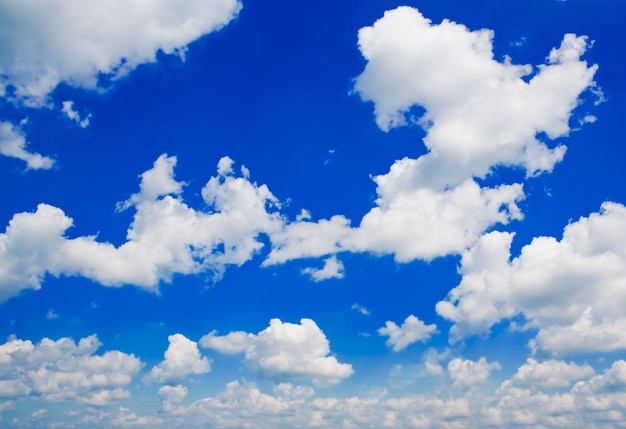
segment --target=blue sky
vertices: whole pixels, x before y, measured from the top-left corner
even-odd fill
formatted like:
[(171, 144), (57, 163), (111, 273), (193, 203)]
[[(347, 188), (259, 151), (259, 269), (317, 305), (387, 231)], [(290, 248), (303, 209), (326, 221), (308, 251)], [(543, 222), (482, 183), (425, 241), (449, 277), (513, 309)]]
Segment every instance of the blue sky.
[(625, 62), (620, 53), (626, 7), (620, 0), (298, 2), (218, 0), (180, 2), (103, 1), (80, 3), (0, 0), (0, 241), (0, 425), (4, 427), (170, 427), (291, 428), (620, 427), (624, 421), (626, 386), (626, 199), (621, 170), (624, 159), (621, 122), (626, 112)]

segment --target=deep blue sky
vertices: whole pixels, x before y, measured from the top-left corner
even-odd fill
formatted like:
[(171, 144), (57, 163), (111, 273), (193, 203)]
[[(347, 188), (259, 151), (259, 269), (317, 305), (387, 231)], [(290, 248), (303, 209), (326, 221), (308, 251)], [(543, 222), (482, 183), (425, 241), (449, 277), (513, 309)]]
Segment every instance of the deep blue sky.
[[(104, 427), (143, 425), (150, 427), (512, 427), (617, 427), (622, 422), (626, 339), (626, 320), (619, 309), (626, 299), (626, 193), (623, 186), (622, 119), (626, 113), (626, 62), (621, 54), (626, 6), (618, 0), (303, 2), (214, 0), (177, 8), (98, 2), (90, 7), (49, 3), (58, 14), (45, 13), (34, 1), (16, 5), (0, 0), (0, 82), (5, 88), (0, 107), (0, 273), (0, 427)], [(566, 155), (535, 176), (529, 165), (538, 159), (535, 142), (548, 151), (567, 145)], [(493, 31), (492, 56), (476, 54), (478, 45), (462, 44), (484, 29)], [(10, 151), (17, 140), (26, 152), (51, 158), (54, 164), (38, 169)], [(223, 184), (225, 210), (202, 198), (208, 180)], [(588, 37), (557, 60), (548, 58), (569, 33)], [(408, 175), (390, 184), (386, 195), (378, 186), (393, 166)], [(405, 158), (426, 164), (436, 160), (430, 177), (397, 161)], [(501, 200), (492, 206), (462, 186), (469, 183)], [(384, 126), (384, 107), (406, 119), (406, 124)], [(79, 340), (95, 335), (102, 346), (80, 352)], [(71, 228), (53, 227), (52, 213), (74, 219)], [(531, 79), (551, 71), (558, 77), (537, 89)], [(524, 76), (507, 75), (507, 64), (532, 66)], [(162, 154), (177, 157), (174, 170), (158, 169)], [(262, 213), (250, 209), (247, 190), (256, 190)], [(336, 215), (348, 220), (333, 232), (323, 229)], [(42, 69), (57, 72), (47, 91), (35, 85), (49, 77)], [(604, 410), (592, 410), (586, 401), (596, 397), (608, 403)], [(232, 172), (217, 173), (226, 156), (234, 161)], [(551, 133), (561, 108), (566, 129)], [(182, 24), (194, 16), (200, 29), (188, 32)], [(238, 262), (221, 263), (224, 254), (244, 255)], [(120, 64), (130, 64), (128, 73), (110, 78)], [(360, 30), (376, 23), (369, 44)], [(221, 4), (227, 13), (200, 12)], [(520, 185), (517, 199), (503, 192)], [(245, 250), (245, 239), (257, 244), (257, 251)], [(292, 253), (275, 263), (269, 263), (281, 251)], [(416, 121), (426, 112), (432, 128)], [(445, 207), (434, 201), (456, 195)], [(262, 199), (265, 184), (275, 199)], [(171, 51), (184, 47), (184, 60)]]

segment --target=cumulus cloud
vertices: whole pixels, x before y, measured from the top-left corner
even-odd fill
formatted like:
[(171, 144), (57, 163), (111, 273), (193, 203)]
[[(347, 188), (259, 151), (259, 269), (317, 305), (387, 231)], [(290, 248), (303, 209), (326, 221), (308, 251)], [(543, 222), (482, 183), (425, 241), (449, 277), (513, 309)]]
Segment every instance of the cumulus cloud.
[(0, 122), (0, 154), (9, 157), (19, 159), (27, 163), (27, 169), (49, 169), (53, 167), (54, 161), (52, 158), (28, 151), (26, 137), (22, 130), (8, 122)]
[(187, 1), (180, 4), (141, 1), (101, 0), (89, 3), (77, 2), (68, 3), (58, 0), (42, 3), (32, 0), (17, 2), (1, 2), (0, 9), (1, 46), (0, 53), (0, 92), (15, 100), (35, 107), (45, 105), (48, 96), (60, 82), (89, 89), (96, 89), (103, 78), (119, 79), (140, 64), (155, 61), (157, 52), (183, 55), (186, 46), (203, 35), (221, 28), (234, 18), (241, 8), (241, 3), (236, 0)]
[(202, 190), (202, 196), (209, 209), (201, 211), (189, 207), (180, 196), (184, 183), (176, 180), (174, 176), (175, 157), (162, 155), (155, 162), (153, 167), (141, 175), (140, 191), (119, 205), (119, 209), (135, 209), (134, 219), (127, 232), (127, 241), (118, 247), (109, 243), (97, 241), (97, 236), (66, 237), (66, 232), (74, 223), (61, 209), (41, 203), (35, 212), (14, 214), (4, 234), (0, 234), (0, 255), (3, 261), (0, 271), (0, 301), (16, 295), (23, 289), (38, 289), (47, 274), (72, 276), (79, 275), (108, 286), (131, 284), (156, 292), (161, 281), (171, 281), (173, 275), (210, 272), (218, 279), (228, 265), (242, 265), (263, 247), (258, 235), (279, 229), (283, 219), (271, 208), (277, 206), (278, 202), (265, 185), (258, 185), (225, 169), (223, 165), (233, 161), (224, 157), (220, 162), (220, 174), (211, 178)]
[[(552, 149), (535, 137), (544, 132), (551, 140), (569, 133), (569, 119), (581, 93), (594, 85), (593, 77), (598, 66), (590, 66), (579, 58), (587, 48), (587, 38), (566, 34), (560, 47), (551, 50), (547, 63), (534, 68), (529, 65), (515, 65), (508, 57), (501, 63), (493, 58), (493, 31), (486, 29), (471, 31), (464, 26), (447, 20), (434, 24), (413, 7), (400, 7), (387, 13), (372, 26), (359, 30), (359, 47), (367, 62), (365, 69), (355, 82), (355, 90), (363, 100), (373, 102), (377, 125), (384, 131), (412, 122), (420, 124), (428, 132), (423, 141), (429, 152), (414, 163), (401, 177), (402, 184), (410, 186), (415, 183), (428, 184), (437, 188), (448, 185), (454, 186), (469, 177), (486, 175), (494, 165), (520, 166), (526, 169), (529, 175), (551, 170), (563, 157), (565, 149), (562, 145)], [(421, 106), (425, 113), (417, 119), (409, 116), (413, 106)]]
[(477, 245), (463, 254), (460, 271), (463, 277), (461, 283), (449, 293), (446, 299), (437, 304), (437, 313), (455, 323), (450, 331), (450, 340), (454, 342), (468, 335), (487, 333), (494, 324), (517, 315), (523, 315), (526, 321), (523, 328), (535, 328), (539, 331), (531, 346), (558, 354), (618, 350), (626, 347), (626, 320), (622, 311), (626, 302), (626, 207), (617, 203), (607, 202), (601, 205), (601, 210), (566, 226), (560, 241), (553, 237), (538, 237), (523, 248), (519, 256), (511, 260), (510, 248), (513, 237), (511, 233), (493, 232), (482, 237)]
[(209, 348), (225, 353), (231, 354), (241, 352), (245, 352), (245, 360), (248, 365), (262, 375), (277, 379), (305, 378), (320, 386), (336, 384), (353, 374), (352, 365), (339, 363), (336, 357), (330, 355), (329, 341), (313, 320), (304, 318), (297, 324), (283, 322), (279, 319), (272, 319), (269, 326), (257, 334), (235, 331), (221, 337), (214, 331), (202, 337), (199, 342), (202, 347)]
[(448, 372), (453, 382), (453, 385), (457, 387), (469, 387), (477, 383), (486, 381), (492, 370), (501, 369), (500, 363), (496, 362), (488, 363), (485, 357), (481, 357), (478, 361), (474, 361), (467, 359), (456, 358), (451, 360), (448, 364)]
[(189, 375), (196, 374), (204, 374), (210, 372), (211, 368), (211, 362), (205, 357), (201, 356), (196, 342), (190, 340), (181, 334), (175, 334), (168, 337), (169, 345), (165, 352), (163, 362), (154, 367), (146, 377), (145, 380), (150, 382), (167, 383), (180, 380)]
[(102, 345), (95, 334), (82, 339), (77, 344), (71, 338), (62, 338), (56, 341), (45, 338), (35, 345), (29, 340), (11, 339), (0, 346), (0, 397), (13, 398), (29, 395), (36, 395), (47, 401), (66, 401), (91, 405), (103, 405), (131, 396), (124, 387), (129, 385), (143, 365), (137, 357), (114, 350), (98, 355), (94, 354)]
[(309, 275), (313, 281), (318, 282), (334, 278), (339, 279), (344, 278), (344, 266), (342, 262), (337, 259), (335, 255), (332, 256), (324, 260), (324, 266), (319, 269), (311, 268), (311, 267), (303, 269), (301, 273)]
[(434, 324), (427, 325), (414, 315), (409, 315), (400, 326), (391, 321), (387, 321), (384, 327), (377, 329), (380, 335), (389, 337), (385, 344), (389, 347), (392, 347), (393, 351), (398, 352), (406, 349), (409, 345), (420, 341), (425, 342), (429, 340), (432, 334), (438, 333), (437, 326)]

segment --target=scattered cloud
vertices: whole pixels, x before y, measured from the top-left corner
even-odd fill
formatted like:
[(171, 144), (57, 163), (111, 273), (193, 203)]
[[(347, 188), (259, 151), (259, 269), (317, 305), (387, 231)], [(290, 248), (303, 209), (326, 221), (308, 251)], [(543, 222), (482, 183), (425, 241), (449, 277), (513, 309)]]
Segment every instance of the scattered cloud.
[(180, 380), (192, 374), (204, 374), (210, 372), (211, 368), (211, 363), (206, 357), (202, 357), (199, 350), (196, 342), (190, 340), (181, 334), (175, 334), (168, 337), (169, 345), (165, 352), (163, 362), (152, 368), (150, 372), (144, 379), (149, 382), (168, 383)]
[(244, 352), (246, 363), (262, 375), (279, 380), (303, 378), (310, 379), (315, 385), (324, 386), (336, 384), (353, 374), (352, 365), (339, 363), (336, 357), (330, 355), (329, 341), (313, 320), (304, 318), (297, 324), (283, 322), (279, 319), (271, 319), (269, 327), (255, 335), (240, 331), (235, 331), (220, 337), (213, 331), (200, 339), (199, 344), (203, 347), (212, 349), (229, 354)]
[(385, 344), (396, 352), (406, 349), (409, 345), (420, 341), (425, 342), (429, 340), (432, 335), (439, 332), (435, 324), (426, 325), (425, 323), (413, 315), (409, 315), (400, 327), (391, 321), (387, 321), (384, 327), (377, 329), (380, 335), (389, 337)]
[(104, 405), (131, 396), (126, 388), (143, 365), (137, 357), (117, 351), (107, 351), (101, 355), (95, 355), (96, 350), (102, 346), (96, 335), (81, 339), (77, 344), (71, 338), (62, 338), (56, 341), (45, 338), (35, 345), (31, 341), (13, 338), (0, 346), (0, 396), (7, 398), (18, 398), (33, 394), (44, 400), (56, 402), (63, 401), (91, 405)]

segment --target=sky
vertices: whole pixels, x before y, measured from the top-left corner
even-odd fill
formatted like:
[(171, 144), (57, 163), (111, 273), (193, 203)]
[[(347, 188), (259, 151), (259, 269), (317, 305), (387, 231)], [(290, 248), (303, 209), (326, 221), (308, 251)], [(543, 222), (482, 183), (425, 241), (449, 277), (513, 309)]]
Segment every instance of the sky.
[(625, 426), (626, 399), (626, 190), (623, 185), (623, 119), (626, 114), (626, 61), (621, 53), (626, 34), (626, 4), (620, 0), (453, 0), (380, 1), (188, 0), (178, 2), (126, 0), (65, 1), (0, 0), (0, 397), (0, 426), (22, 428), (465, 428), (469, 427), (612, 428)]

